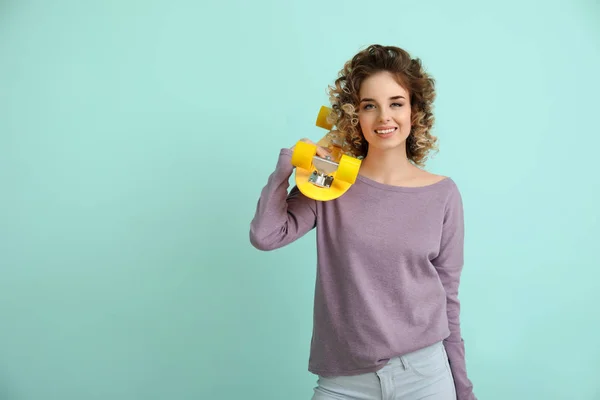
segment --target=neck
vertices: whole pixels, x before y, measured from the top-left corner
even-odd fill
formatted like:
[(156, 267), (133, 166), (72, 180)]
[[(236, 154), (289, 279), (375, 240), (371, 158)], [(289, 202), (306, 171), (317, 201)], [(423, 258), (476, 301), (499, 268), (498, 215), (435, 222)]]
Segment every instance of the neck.
[(383, 150), (370, 147), (362, 163), (360, 173), (369, 178), (382, 183), (390, 183), (396, 181), (400, 181), (405, 179), (415, 173), (415, 167), (407, 157), (405, 147), (403, 146), (393, 149)]

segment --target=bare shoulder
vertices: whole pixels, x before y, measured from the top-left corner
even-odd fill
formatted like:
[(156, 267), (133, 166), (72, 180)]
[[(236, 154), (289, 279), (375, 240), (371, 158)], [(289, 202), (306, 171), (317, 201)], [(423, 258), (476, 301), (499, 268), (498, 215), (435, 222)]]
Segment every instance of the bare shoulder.
[(448, 178), (447, 176), (435, 174), (418, 168), (418, 172), (415, 175), (415, 182), (417, 186), (426, 186), (438, 183)]

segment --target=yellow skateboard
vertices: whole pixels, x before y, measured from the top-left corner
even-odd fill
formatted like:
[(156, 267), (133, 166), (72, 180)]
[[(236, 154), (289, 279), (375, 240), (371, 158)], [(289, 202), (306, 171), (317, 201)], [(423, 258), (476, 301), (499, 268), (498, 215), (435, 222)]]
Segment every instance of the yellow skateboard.
[[(317, 116), (316, 125), (329, 131), (316, 145), (300, 141), (296, 145), (293, 152), (291, 163), (296, 167), (295, 180), (300, 191), (306, 196), (315, 200), (324, 201), (336, 199), (345, 193), (356, 180), (362, 161), (343, 152), (344, 139), (339, 132), (330, 130), (334, 127), (327, 121), (327, 117), (332, 110), (324, 105)], [(331, 152), (331, 157), (323, 158), (316, 155), (317, 145), (326, 148)]]

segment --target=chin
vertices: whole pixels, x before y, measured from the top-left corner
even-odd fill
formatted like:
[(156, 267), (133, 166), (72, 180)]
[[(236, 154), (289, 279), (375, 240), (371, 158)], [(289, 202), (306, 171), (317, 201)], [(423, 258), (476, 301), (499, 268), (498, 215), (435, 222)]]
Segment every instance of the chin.
[(406, 143), (406, 137), (394, 136), (396, 137), (383, 138), (373, 137), (369, 137), (367, 141), (370, 148), (376, 148), (382, 150), (386, 150), (395, 149), (400, 147), (405, 149)]

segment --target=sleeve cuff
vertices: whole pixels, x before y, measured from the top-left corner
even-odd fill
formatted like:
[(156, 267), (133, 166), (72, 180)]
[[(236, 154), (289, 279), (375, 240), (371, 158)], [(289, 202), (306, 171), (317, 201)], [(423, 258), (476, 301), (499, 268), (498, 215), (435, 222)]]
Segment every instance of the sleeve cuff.
[(477, 400), (473, 392), (473, 386), (467, 375), (465, 357), (465, 350), (463, 339), (458, 342), (445, 340), (444, 343), (455, 385), (457, 397), (457, 400)]

